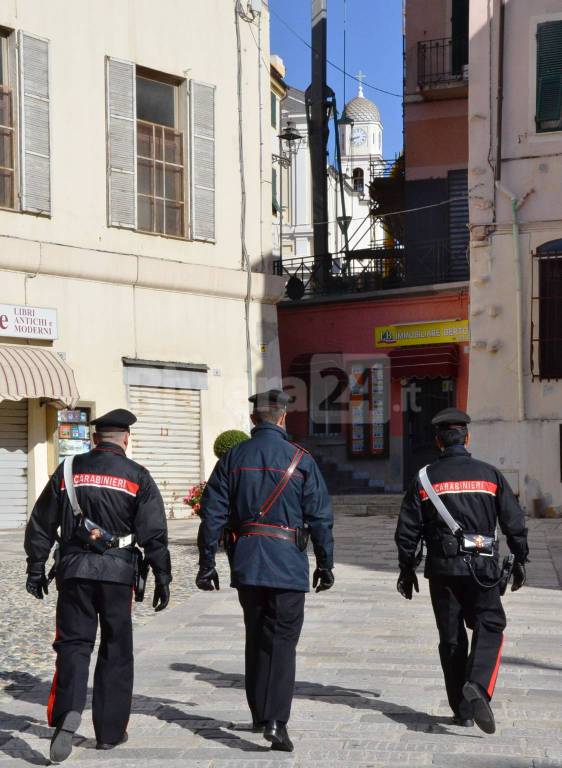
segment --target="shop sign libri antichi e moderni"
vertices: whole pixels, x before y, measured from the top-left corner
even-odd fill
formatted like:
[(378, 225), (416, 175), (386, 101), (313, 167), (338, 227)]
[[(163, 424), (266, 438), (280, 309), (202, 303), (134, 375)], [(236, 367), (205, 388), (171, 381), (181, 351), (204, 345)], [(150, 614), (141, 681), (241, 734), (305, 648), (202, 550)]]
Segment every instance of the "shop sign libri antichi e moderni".
[(58, 338), (57, 316), (57, 309), (4, 304), (0, 304), (0, 336), (7, 337), (46, 340), (53, 340)]

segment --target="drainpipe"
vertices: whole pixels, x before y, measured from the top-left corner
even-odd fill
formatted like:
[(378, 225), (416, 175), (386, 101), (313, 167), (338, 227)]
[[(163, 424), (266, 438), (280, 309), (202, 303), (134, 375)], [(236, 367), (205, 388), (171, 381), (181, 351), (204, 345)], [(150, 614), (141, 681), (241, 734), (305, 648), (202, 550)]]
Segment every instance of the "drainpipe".
[(520, 240), (520, 228), (518, 212), (535, 189), (531, 189), (519, 198), (509, 191), (501, 182), (497, 181), (495, 186), (511, 201), (512, 219), (513, 254), (515, 270), (516, 314), (516, 340), (517, 364), (518, 410), (518, 421), (523, 422), (526, 417), (522, 355), (523, 339), (523, 325), (522, 321), (523, 311), (522, 284), (522, 274)]

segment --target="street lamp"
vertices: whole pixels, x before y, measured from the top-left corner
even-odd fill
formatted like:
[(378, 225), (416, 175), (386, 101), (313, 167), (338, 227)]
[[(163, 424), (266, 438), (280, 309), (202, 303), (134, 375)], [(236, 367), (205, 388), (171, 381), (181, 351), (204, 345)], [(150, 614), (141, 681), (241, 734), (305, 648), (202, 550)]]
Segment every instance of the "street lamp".
[(278, 136), (279, 142), (279, 154), (272, 157), (279, 163), (280, 171), (280, 183), (279, 187), (280, 201), (279, 252), (279, 259), (282, 267), (283, 227), (283, 169), (290, 167), (293, 159), (297, 155), (304, 137), (295, 126), (293, 122), (289, 120), (284, 128)]

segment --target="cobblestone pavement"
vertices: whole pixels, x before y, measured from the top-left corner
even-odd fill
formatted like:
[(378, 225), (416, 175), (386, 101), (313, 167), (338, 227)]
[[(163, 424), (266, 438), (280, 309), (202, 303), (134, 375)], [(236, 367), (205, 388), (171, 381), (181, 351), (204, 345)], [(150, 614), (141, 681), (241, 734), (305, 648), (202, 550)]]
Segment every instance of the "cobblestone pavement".
[[(191, 593), (195, 554), (192, 545), (195, 523), (173, 525), (175, 571), (173, 607), (154, 617), (148, 605), (136, 612), (136, 683), (129, 743), (111, 753), (97, 753), (88, 709), (78, 735), (73, 755), (65, 765), (98, 765), (104, 768), (212, 768), (346, 766), (365, 768), (424, 766), (463, 768), (562, 768), (562, 595), (558, 580), (562, 526), (561, 521), (531, 521), (532, 562), (529, 568), (529, 585), (504, 601), (509, 621), (503, 662), (494, 705), (498, 726), (495, 736), (485, 736), (477, 729), (461, 729), (451, 725), (437, 655), (437, 639), (425, 580), (420, 579), (420, 594), (407, 603), (395, 591), (396, 576), (392, 518), (339, 516), (336, 527), (337, 551), (336, 587), (330, 592), (308, 597), (305, 626), (299, 652), (296, 694), (290, 728), (297, 749), (294, 754), (271, 753), (259, 736), (230, 729), (230, 720), (247, 720), (242, 677), (243, 629), (235, 592), (225, 587), (219, 594)], [(46, 765), (50, 732), (44, 721), (52, 664), (51, 639), (54, 599), (43, 606), (24, 595), (23, 566), (14, 549), (7, 561), (0, 554), (3, 576), (0, 592), (3, 611), (3, 641), (0, 678), (5, 685), (0, 695), (0, 766)]]

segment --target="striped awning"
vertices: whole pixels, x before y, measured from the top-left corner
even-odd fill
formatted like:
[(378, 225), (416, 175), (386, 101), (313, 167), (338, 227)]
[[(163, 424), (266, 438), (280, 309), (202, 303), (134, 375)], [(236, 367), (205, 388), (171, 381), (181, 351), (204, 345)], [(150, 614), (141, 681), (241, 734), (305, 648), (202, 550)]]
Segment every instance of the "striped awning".
[(0, 401), (42, 398), (59, 402), (73, 408), (79, 400), (79, 396), (72, 369), (59, 355), (50, 349), (40, 347), (8, 345), (0, 344)]

